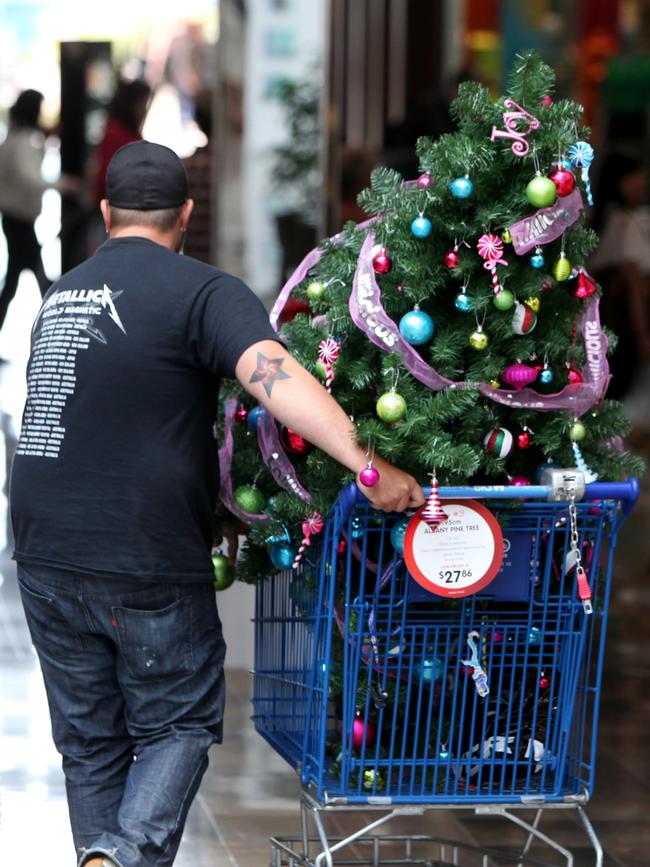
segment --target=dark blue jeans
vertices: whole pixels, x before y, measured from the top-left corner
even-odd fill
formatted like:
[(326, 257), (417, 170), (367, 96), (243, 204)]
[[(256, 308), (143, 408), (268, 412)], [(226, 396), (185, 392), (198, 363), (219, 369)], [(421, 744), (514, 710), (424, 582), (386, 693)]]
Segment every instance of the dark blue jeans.
[(187, 813), (208, 763), (208, 747), (221, 739), (224, 698), (223, 663), (225, 648), (212, 585), (144, 583), (133, 580), (116, 580), (42, 566), (18, 564), (18, 579), (31, 636), (39, 658), (47, 692), (55, 744), (62, 756), (71, 824), (80, 864), (103, 853), (121, 867), (165, 867), (174, 863)]

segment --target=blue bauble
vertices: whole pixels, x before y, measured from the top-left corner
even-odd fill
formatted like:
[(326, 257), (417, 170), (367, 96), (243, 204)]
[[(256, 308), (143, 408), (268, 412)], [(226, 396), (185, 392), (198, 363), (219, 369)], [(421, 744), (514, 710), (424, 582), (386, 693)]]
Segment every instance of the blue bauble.
[(463, 292), (461, 292), (456, 296), (455, 301), (455, 306), (459, 311), (464, 312), (470, 312), (472, 309), (472, 300), (470, 296)]
[(537, 627), (531, 627), (528, 638), (529, 644), (539, 644), (541, 637), (541, 630)]
[(271, 545), (270, 552), (270, 557), (274, 566), (279, 569), (287, 569), (292, 567), (296, 554), (296, 549), (291, 545), (286, 542), (276, 542)]
[(402, 517), (392, 527), (390, 535), (390, 539), (393, 546), (398, 555), (402, 556), (404, 549), (404, 540), (405, 534), (409, 521), (409, 517)]
[(541, 477), (544, 470), (549, 469), (556, 468), (557, 466), (556, 464), (550, 461), (548, 461), (539, 465), (537, 469), (535, 474), (535, 478), (536, 484), (541, 484)]
[(363, 537), (364, 533), (364, 528), (362, 520), (360, 517), (354, 517), (351, 521), (351, 528), (350, 532), (351, 538), (357, 540)]
[(450, 183), (449, 187), (452, 193), (455, 197), (465, 199), (472, 195), (473, 189), (473, 182), (466, 176), (457, 178)]
[(248, 428), (251, 432), (256, 433), (259, 420), (260, 414), (266, 410), (262, 407), (257, 406), (250, 410), (247, 417), (247, 424)]
[(541, 370), (539, 374), (539, 378), (540, 382), (544, 384), (548, 384), (552, 382), (554, 377), (552, 370), (546, 367)]
[(543, 267), (545, 263), (544, 256), (540, 253), (536, 253), (531, 256), (530, 263), (534, 268), (539, 269)]
[(428, 683), (434, 682), (440, 679), (444, 672), (444, 667), (442, 662), (437, 658), (426, 658), (417, 666), (420, 677), (423, 682)]
[(431, 234), (432, 228), (432, 224), (430, 220), (423, 216), (419, 216), (413, 220), (411, 224), (411, 231), (414, 236), (420, 238), (426, 238)]
[(405, 314), (401, 319), (399, 325), (399, 330), (405, 341), (411, 345), (417, 346), (427, 343), (433, 335), (435, 328), (434, 322), (428, 314), (420, 310), (414, 310)]

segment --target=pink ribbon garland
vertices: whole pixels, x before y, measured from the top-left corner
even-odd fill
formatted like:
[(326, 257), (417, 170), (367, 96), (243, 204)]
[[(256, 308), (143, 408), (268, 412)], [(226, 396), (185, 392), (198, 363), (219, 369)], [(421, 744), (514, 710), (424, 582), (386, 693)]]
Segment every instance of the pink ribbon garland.
[(237, 408), (237, 402), (234, 398), (225, 403), (225, 415), (224, 438), (223, 444), (218, 452), (218, 457), (220, 477), (220, 486), (219, 497), (226, 507), (235, 515), (246, 523), (268, 520), (268, 516), (264, 514), (253, 514), (245, 511), (234, 501), (232, 482), (233, 431), (234, 419)]
[(565, 230), (577, 221), (584, 206), (580, 190), (576, 187), (570, 194), (564, 197), (559, 197), (553, 205), (538, 210), (533, 214), (511, 225), (508, 229), (511, 235), (513, 248), (518, 255), (522, 255), (537, 246), (548, 244), (561, 236)]
[(312, 496), (301, 484), (296, 474), (294, 467), (285, 452), (279, 437), (276, 421), (268, 410), (264, 410), (259, 414), (257, 426), (257, 436), (260, 449), (264, 462), (278, 486), (308, 502), (312, 502)]

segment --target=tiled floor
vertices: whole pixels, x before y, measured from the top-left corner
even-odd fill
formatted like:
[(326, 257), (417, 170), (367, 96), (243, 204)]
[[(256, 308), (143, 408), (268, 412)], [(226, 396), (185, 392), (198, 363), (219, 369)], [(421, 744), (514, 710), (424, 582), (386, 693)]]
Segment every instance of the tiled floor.
[[(589, 813), (606, 848), (605, 864), (620, 867), (647, 867), (650, 863), (650, 756), (648, 741), (650, 729), (650, 585), (650, 535), (647, 531), (650, 508), (650, 484), (646, 483), (641, 503), (623, 531), (617, 569), (600, 730), (598, 781)], [(50, 742), (47, 710), (40, 676), (23, 621), (12, 566), (6, 552), (0, 558), (0, 865), (45, 864), (49, 867), (73, 867), (75, 860), (67, 820), (59, 758)], [(260, 867), (269, 863), (268, 836), (299, 833), (297, 802), (299, 790), (296, 776), (254, 732), (249, 717), (250, 676), (241, 670), (230, 673), (225, 743), (212, 751), (211, 764), (191, 813), (177, 861), (178, 867)], [(19, 410), (30, 317), (39, 303), (28, 282), (0, 340), (0, 355), (12, 357), (12, 364), (0, 367), (0, 471), (10, 456)], [(387, 832), (410, 834), (434, 833), (501, 846), (519, 840), (522, 835), (499, 819), (437, 812), (422, 818), (399, 819)], [(595, 864), (592, 853), (573, 813), (553, 813), (545, 827), (576, 855), (576, 867)], [(333, 835), (345, 833), (364, 821), (364, 815), (336, 813), (327, 819)], [(0, 493), (0, 551), (5, 543), (6, 499)]]

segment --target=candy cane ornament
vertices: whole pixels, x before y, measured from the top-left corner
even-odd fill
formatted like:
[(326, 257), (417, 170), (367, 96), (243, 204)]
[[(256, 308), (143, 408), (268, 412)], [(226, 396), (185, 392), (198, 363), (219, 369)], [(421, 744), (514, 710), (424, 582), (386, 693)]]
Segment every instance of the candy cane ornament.
[(317, 534), (323, 529), (324, 523), (321, 515), (317, 512), (313, 512), (311, 516), (306, 517), (302, 524), (302, 528), (303, 538), (291, 568), (296, 569), (300, 563), (305, 550), (311, 543), (311, 536)]
[(335, 378), (334, 365), (338, 357), (340, 350), (340, 343), (331, 336), (319, 343), (319, 361), (323, 363), (325, 367), (325, 387), (328, 393), (331, 393), (332, 384)]
[(492, 283), (494, 294), (498, 294), (502, 287), (497, 272), (497, 265), (508, 266), (508, 262), (503, 257), (503, 242), (501, 238), (491, 233), (486, 233), (478, 239), (477, 248), (479, 254), (484, 260), (484, 268), (490, 271), (492, 279)]

